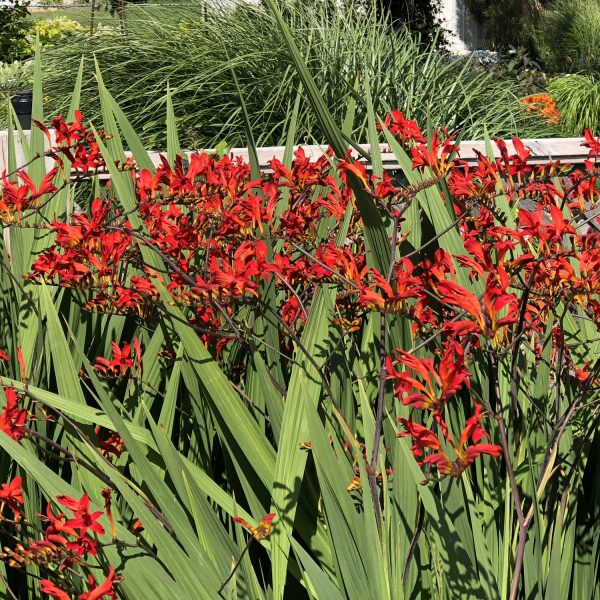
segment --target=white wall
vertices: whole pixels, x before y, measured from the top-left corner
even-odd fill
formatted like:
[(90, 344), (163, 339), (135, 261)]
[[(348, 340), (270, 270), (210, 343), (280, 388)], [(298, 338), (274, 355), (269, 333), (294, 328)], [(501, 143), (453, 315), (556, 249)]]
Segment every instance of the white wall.
[(481, 41), (478, 24), (470, 14), (466, 5), (465, 0), (440, 0), (440, 15), (441, 25), (449, 32), (447, 36), (451, 52), (459, 54), (464, 54), (480, 48)]

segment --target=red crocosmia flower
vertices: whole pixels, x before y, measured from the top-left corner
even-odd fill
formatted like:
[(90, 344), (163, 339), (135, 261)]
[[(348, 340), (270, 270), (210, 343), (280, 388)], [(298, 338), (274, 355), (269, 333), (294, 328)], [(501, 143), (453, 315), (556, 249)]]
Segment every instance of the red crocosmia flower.
[[(60, 144), (73, 145), (83, 139), (88, 135), (93, 134), (86, 129), (82, 122), (84, 117), (79, 109), (75, 113), (75, 122), (65, 123), (62, 113), (50, 120), (55, 133), (55, 138), (53, 141), (47, 128), (42, 122), (32, 119), (33, 124), (43, 132), (50, 144)], [(57, 151), (64, 150), (61, 148), (56, 148)]]
[(133, 524), (131, 528), (132, 533), (137, 537), (139, 537), (144, 530), (143, 524), (142, 524), (141, 520), (137, 519)]
[(364, 184), (366, 190), (370, 190), (369, 176), (367, 174), (364, 164), (357, 162), (352, 162), (345, 160), (341, 160), (338, 165), (338, 169), (344, 182), (347, 182), (348, 173), (351, 173)]
[(95, 541), (88, 536), (80, 536), (76, 540), (67, 542), (66, 546), (68, 550), (78, 557), (87, 557), (88, 554), (95, 556), (97, 555), (97, 545)]
[(474, 171), (470, 170), (468, 165), (457, 161), (457, 166), (451, 171), (448, 183), (449, 189), (453, 196), (460, 198), (476, 198), (481, 194), (482, 190), (481, 183)]
[(68, 538), (74, 538), (78, 537), (77, 531), (71, 526), (67, 524), (68, 519), (65, 513), (59, 513), (58, 515), (54, 515), (51, 502), (48, 502), (46, 509), (46, 513), (43, 519), (49, 523), (46, 530), (46, 536), (49, 540), (52, 535), (65, 540), (65, 546), (66, 544), (66, 540), (65, 535)]
[(532, 153), (530, 149), (525, 147), (521, 140), (517, 138), (513, 138), (513, 144), (515, 151), (515, 156), (519, 159), (517, 160), (521, 161), (524, 165), (530, 157)]
[[(7, 561), (8, 565), (14, 568), (21, 568), (27, 565), (36, 564), (42, 564), (59, 563), (65, 559), (65, 551), (67, 540), (58, 536), (50, 535), (41, 540), (36, 541), (30, 540), (26, 546), (20, 543), (17, 544), (15, 549), (4, 548), (5, 552), (2, 554), (2, 558)], [(64, 562), (60, 565), (60, 570), (64, 570), (63, 566)]]
[(42, 579), (44, 580), (40, 580), (40, 592), (47, 594), (56, 600), (72, 600), (72, 598), (65, 592), (56, 586), (55, 584), (48, 580)]
[(390, 175), (388, 171), (384, 171), (381, 180), (377, 181), (375, 188), (375, 196), (379, 199), (383, 199), (390, 198), (401, 192), (401, 188), (396, 186), (394, 178)]
[(296, 297), (292, 296), (285, 303), (281, 308), (281, 314), (282, 318), (288, 325), (293, 326), (297, 320), (300, 320), (302, 324), (305, 324), (306, 318), (299, 301)]
[(422, 169), (426, 167), (430, 168), (436, 176), (444, 176), (454, 165), (454, 161), (448, 160), (451, 154), (455, 153), (459, 149), (454, 144), (450, 136), (444, 131), (447, 137), (442, 141), (438, 131), (434, 131), (432, 138), (429, 144), (423, 143), (411, 148), (412, 160), (412, 165), (413, 169)]
[(427, 428), (422, 425), (413, 422), (412, 418), (408, 419), (402, 418), (398, 418), (399, 422), (401, 422), (405, 430), (405, 432), (398, 433), (398, 437), (405, 437), (409, 436), (413, 438), (413, 443), (411, 449), (415, 458), (421, 457), (425, 448), (437, 450), (441, 450), (441, 445), (437, 435)]
[[(469, 314), (473, 320), (451, 321), (445, 323), (445, 327), (458, 335), (463, 335), (471, 333), (480, 334), (491, 340), (496, 345), (499, 341), (502, 328), (517, 322), (518, 302), (514, 294), (504, 293), (497, 285), (497, 281), (492, 277), (488, 277), (483, 299), (483, 308), (477, 297), (471, 292), (462, 286), (452, 281), (442, 280), (435, 285), (444, 303), (460, 308)], [(503, 317), (499, 314), (503, 309), (507, 309)]]
[(328, 215), (332, 216), (339, 221), (343, 217), (347, 207), (347, 199), (343, 198), (341, 193), (335, 184), (336, 191), (328, 194), (325, 199), (321, 194), (316, 202), (316, 203), (324, 209)]
[(17, 181), (9, 181), (4, 172), (2, 175), (2, 186), (0, 200), (0, 212), (3, 213), (1, 219), (6, 222), (11, 223), (15, 221), (15, 213), (17, 223), (20, 223), (22, 212), (29, 208), (34, 208), (36, 205), (36, 200), (46, 194), (51, 193), (56, 191), (56, 187), (53, 185), (52, 181), (56, 174), (58, 169), (54, 168), (45, 175), (38, 188), (29, 175), (22, 169), (17, 172), (18, 178), (23, 181), (23, 185), (19, 185)]
[(420, 278), (413, 276), (414, 266), (410, 259), (404, 258), (398, 264), (395, 269), (393, 281), (394, 287), (378, 272), (371, 267), (370, 271), (375, 285), (382, 290), (383, 295), (376, 292), (370, 287), (361, 285), (361, 295), (359, 301), (361, 305), (393, 313), (400, 313), (407, 310), (409, 299), (418, 299), (422, 297), (423, 284)]
[(212, 255), (208, 268), (211, 277), (208, 283), (199, 283), (199, 291), (203, 288), (214, 289), (224, 296), (239, 297), (249, 294), (258, 297), (258, 283), (253, 279), (275, 269), (274, 265), (268, 265), (263, 262), (259, 268), (259, 261), (265, 261), (264, 241), (258, 247), (258, 262), (257, 258), (257, 246), (250, 242), (243, 242), (235, 251), (231, 259), (223, 255), (219, 261), (216, 256)]
[[(484, 454), (497, 458), (501, 454), (502, 446), (479, 442), (484, 437), (490, 439), (489, 434), (482, 429), (480, 422), (482, 415), (480, 405), (476, 403), (474, 415), (468, 419), (457, 446), (449, 439), (452, 446), (457, 457), (453, 462), (445, 452), (441, 451), (430, 455), (424, 458), (423, 463), (432, 464), (436, 467), (441, 474), (457, 477), (474, 462), (477, 457)], [(470, 439), (474, 444), (464, 448)]]
[(102, 436), (103, 430), (102, 426), (97, 426), (95, 431), (99, 446), (104, 456), (114, 455), (116, 458), (120, 457), (124, 449), (124, 444), (123, 440), (119, 434), (113, 431), (108, 430), (108, 436)]
[(71, 144), (80, 140), (88, 133), (83, 123), (83, 116), (80, 110), (75, 110), (75, 121), (66, 124), (62, 114), (51, 120), (51, 122), (56, 134), (56, 143), (58, 144), (62, 143)]
[(23, 355), (21, 346), (17, 346), (17, 358), (20, 369), (21, 376), (22, 380), (22, 382), (26, 384), (27, 383), (26, 368), (24, 357)]
[(92, 575), (88, 575), (88, 579), (89, 591), (78, 596), (82, 600), (101, 600), (106, 596), (111, 599), (116, 599), (117, 598), (114, 586), (117, 582), (115, 578), (115, 573), (114, 568), (110, 565), (108, 576), (104, 582), (98, 585)]
[(565, 218), (562, 212), (558, 206), (554, 205), (550, 206), (550, 222), (548, 222), (542, 207), (539, 203), (535, 212), (523, 210), (519, 210), (519, 229), (518, 234), (521, 239), (525, 241), (536, 240), (539, 244), (540, 250), (543, 249), (549, 252), (553, 252), (560, 251), (565, 236), (573, 236), (577, 233), (570, 220)]
[(62, 539), (66, 539), (61, 534), (63, 534), (68, 537), (77, 537), (77, 533), (74, 528), (66, 524), (67, 518), (63, 512), (55, 516), (52, 509), (52, 502), (47, 504), (44, 520), (48, 522), (48, 526), (46, 532), (46, 536), (49, 540), (51, 535), (54, 535)]
[(112, 537), (113, 535), (113, 541), (117, 541), (117, 536), (116, 525), (112, 513), (111, 488), (104, 488), (102, 491), (102, 495), (104, 499), (105, 511), (111, 527)]
[[(521, 182), (521, 177), (531, 172), (532, 168), (527, 165), (527, 161), (531, 155), (531, 151), (525, 147), (519, 138), (513, 138), (513, 146), (515, 150), (515, 154), (509, 155), (506, 143), (501, 139), (494, 139), (496, 145), (500, 151), (502, 161), (509, 177), (517, 175)], [(502, 162), (499, 161), (497, 163), (499, 167)]]
[(84, 494), (79, 501), (67, 496), (58, 496), (57, 499), (60, 504), (74, 512), (74, 518), (67, 520), (65, 525), (72, 528), (80, 530), (80, 535), (84, 536), (88, 529), (96, 533), (101, 535), (105, 533), (104, 528), (97, 521), (104, 513), (100, 511), (93, 513), (89, 513), (89, 509), (90, 499), (88, 495)]
[(276, 516), (276, 513), (269, 513), (260, 520), (257, 527), (254, 527), (241, 517), (233, 517), (233, 521), (240, 524), (244, 528), (252, 535), (255, 540), (260, 541), (269, 537), (272, 524)]
[(302, 193), (306, 189), (322, 183), (329, 167), (328, 157), (331, 154), (329, 150), (315, 161), (312, 160), (301, 146), (294, 152), (294, 159), (291, 169), (286, 168), (279, 160), (273, 159), (270, 164), (273, 171), (273, 179), (282, 186), (289, 187), (296, 192)]
[(590, 149), (589, 153), (588, 158), (594, 158), (600, 156), (600, 138), (595, 138), (589, 129), (586, 128), (584, 134), (584, 141), (581, 145), (586, 147)]
[(391, 114), (386, 115), (385, 121), (385, 125), (390, 132), (397, 137), (398, 140), (404, 144), (408, 142), (424, 143), (426, 140), (421, 130), (414, 120), (406, 119), (403, 113), (397, 110), (392, 110)]
[(0, 361), (9, 361), (10, 359), (10, 358), (7, 353), (0, 349)]
[(19, 441), (25, 434), (25, 425), (27, 417), (27, 410), (19, 408), (21, 399), (17, 394), (14, 389), (9, 387), (5, 389), (5, 397), (6, 403), (4, 409), (0, 415), (0, 429), (14, 440)]
[[(483, 244), (472, 237), (467, 238), (464, 243), (465, 247), (472, 256), (457, 256), (457, 261), (461, 264), (471, 269), (470, 279), (476, 279), (480, 278), (485, 279), (488, 274), (494, 280), (500, 289), (507, 289), (510, 283), (509, 275), (506, 270), (506, 256), (509, 251), (515, 248), (514, 242), (502, 239), (500, 234), (499, 238), (495, 239), (493, 243), (487, 243)], [(493, 232), (488, 227), (487, 235), (492, 236)]]
[(57, 188), (53, 185), (52, 181), (58, 171), (58, 168), (54, 168), (45, 174), (38, 188), (28, 174), (24, 171), (19, 171), (18, 175), (28, 187), (29, 195), (29, 203), (49, 193), (57, 192)]
[(5, 483), (1, 484), (0, 495), (0, 501), (2, 504), (0, 507), (0, 519), (2, 515), (2, 510), (5, 505), (11, 509), (14, 515), (16, 521), (20, 520), (21, 512), (20, 508), (23, 503), (23, 492), (21, 488), (22, 482), (22, 476), (17, 476), (11, 480), (11, 482), (7, 484)]
[(111, 342), (113, 354), (111, 359), (101, 357), (97, 357), (96, 362), (93, 368), (97, 372), (105, 377), (118, 377), (125, 374), (134, 367), (134, 357), (136, 358), (138, 367), (141, 363), (141, 349), (138, 338), (135, 338), (132, 344), (125, 342), (121, 348), (116, 342)]
[(475, 443), (479, 443), (484, 437), (491, 441), (491, 436), (482, 427), (480, 422), (484, 415), (481, 410), (481, 405), (476, 402), (475, 405), (475, 411), (472, 417), (466, 420), (466, 425), (461, 435), (459, 442), (460, 447), (464, 446), (470, 439)]
[(438, 160), (438, 148), (439, 140), (431, 140), (436, 142), (436, 146), (432, 145), (432, 149), (428, 148), (427, 144), (421, 144), (415, 147), (411, 148), (412, 160), (412, 165), (413, 169), (416, 169), (428, 167), (433, 170), (437, 170)]
[(411, 405), (417, 409), (421, 409), (438, 411), (448, 399), (454, 395), (465, 385), (470, 386), (469, 378), (470, 374), (464, 364), (464, 352), (461, 346), (455, 342), (448, 342), (444, 349), (444, 353), (436, 369), (433, 359), (427, 358), (420, 359), (409, 353), (402, 350), (396, 351), (400, 363), (420, 376), (419, 380), (407, 372), (399, 373), (394, 367), (391, 357), (387, 357), (388, 378), (393, 380), (396, 396), (406, 405)]

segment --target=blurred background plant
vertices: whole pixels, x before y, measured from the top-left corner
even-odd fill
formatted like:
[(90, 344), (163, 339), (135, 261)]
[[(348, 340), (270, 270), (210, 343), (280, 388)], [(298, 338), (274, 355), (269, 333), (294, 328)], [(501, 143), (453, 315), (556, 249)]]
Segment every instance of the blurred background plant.
[(48, 6), (52, 7), (57, 6), (62, 6), (64, 2), (64, 0), (36, 0), (36, 4), (42, 6)]
[[(48, 75), (47, 92), (53, 112), (64, 110), (69, 93), (66, 81), (76, 73), (82, 53), (86, 61), (83, 101), (86, 113), (97, 119), (100, 110), (91, 69), (93, 55), (99, 62), (107, 88), (113, 93), (134, 125), (143, 131), (145, 138), (161, 146), (164, 120), (164, 92), (169, 81), (184, 145), (207, 146), (224, 139), (233, 144), (243, 144), (244, 129), (240, 106), (240, 92), (244, 99), (260, 146), (282, 143), (297, 78), (284, 51), (283, 42), (272, 16), (261, 7), (239, 2), (236, 6), (193, 2), (180, 9), (140, 10), (135, 19), (128, 17), (127, 31), (121, 36), (99, 34), (81, 44), (61, 44), (47, 51)], [(423, 45), (422, 39), (375, 10), (376, 3), (348, 0), (345, 4), (298, 1), (288, 4), (286, 12), (296, 42), (304, 54), (328, 106), (336, 118), (342, 118), (349, 99), (368, 84), (377, 111), (382, 113), (391, 106), (400, 108), (411, 118), (460, 130), (465, 137), (482, 137), (485, 128), (495, 135), (543, 136), (549, 133), (546, 124), (525, 114), (511, 86), (494, 80), (494, 74), (472, 71), (472, 60), (453, 62), (433, 44)], [(304, 99), (299, 105), (298, 140), (312, 140), (316, 122)], [(360, 138), (366, 127), (364, 110), (358, 106), (356, 133)], [(239, 88), (231, 76), (232, 68), (236, 72)]]
[[(525, 105), (528, 98), (547, 93), (555, 103), (552, 108), (560, 113), (560, 134), (568, 136), (580, 136), (586, 127), (596, 131), (600, 130), (600, 72), (600, 2), (596, 0), (528, 0), (523, 2), (488, 0), (469, 0), (469, 6), (482, 27), (484, 35), (490, 44), (504, 51), (505, 59), (489, 69), (497, 76), (515, 84), (515, 93), (525, 95)], [(509, 48), (510, 44), (520, 44), (519, 48)]]
[(495, 56), (494, 60), (478, 58), (484, 51), (474, 52), (473, 69), (477, 71), (485, 71), (489, 73), (497, 80), (501, 80), (510, 85), (513, 92), (518, 96), (526, 96), (546, 91), (547, 84), (547, 75), (538, 61), (534, 59), (532, 53), (523, 46), (510, 48), (502, 53), (486, 51), (487, 55)]
[[(433, 126), (442, 123), (460, 130), (465, 138), (481, 138), (486, 129), (491, 135), (533, 137), (579, 134), (586, 125), (598, 131), (600, 123), (595, 111), (600, 50), (600, 4), (595, 0), (528, 0), (524, 1), (468, 0), (468, 5), (493, 51), (477, 51), (470, 57), (459, 59), (448, 56), (435, 4), (428, 0), (402, 2), (366, 0), (323, 1), (289, 0), (284, 7), (296, 42), (305, 56), (329, 108), (339, 120), (351, 96), (369, 88), (378, 114), (400, 106), (408, 116)], [(105, 82), (145, 140), (159, 147), (164, 146), (164, 95), (168, 81), (185, 146), (213, 146), (222, 140), (232, 145), (243, 145), (245, 133), (240, 107), (240, 92), (245, 101), (259, 145), (282, 144), (298, 80), (283, 50), (283, 43), (272, 17), (261, 3), (192, 1), (178, 6), (127, 2), (125, 14), (119, 11), (117, 1), (97, 0), (93, 20), (91, 2), (28, 14), (26, 6), (0, 8), (1, 14), (11, 16), (10, 27), (2, 29), (3, 48), (11, 47), (7, 63), (30, 56), (37, 35), (46, 54), (48, 107), (53, 114), (65, 110), (70, 91), (66, 82), (75, 76), (82, 54), (85, 58), (83, 110), (97, 120), (100, 114), (92, 68), (95, 56), (104, 72)], [(567, 115), (559, 128), (520, 100), (545, 93), (555, 98), (557, 111)], [(298, 106), (298, 140), (314, 141), (315, 119), (302, 98)], [(356, 136), (364, 138), (366, 124), (364, 110), (359, 104), (355, 128)], [(582, 76), (559, 79), (559, 74), (579, 72)], [(230, 77), (232, 67), (236, 71), (237, 83)]]
[(443, 45), (444, 41), (444, 37), (439, 35), (440, 24), (440, 2), (437, 0), (382, 0), (378, 3), (377, 7), (385, 17), (389, 17), (395, 25), (401, 27), (408, 27), (411, 31), (420, 35), (421, 39), (438, 44)]
[(534, 38), (536, 50), (548, 70), (558, 72), (567, 72), (580, 71), (597, 72), (600, 67), (600, 3), (596, 0), (555, 0), (542, 13)]
[[(27, 19), (27, 13), (25, 19), (20, 20), (23, 11), (21, 7), (0, 7), (0, 11), (5, 8), (11, 11), (18, 10), (15, 14), (18, 25), (18, 35), (14, 32), (11, 50), (4, 55), (10, 58), (5, 62), (0, 62), (0, 94), (9, 98), (18, 93), (31, 90), (33, 74), (33, 67), (30, 60), (35, 51), (36, 43), (45, 51), (59, 44), (80, 46), (85, 29), (79, 22), (63, 16), (47, 19)], [(0, 107), (0, 129), (6, 129), (8, 121), (7, 108), (8, 104), (4, 101)]]
[(0, 63), (0, 130), (8, 128), (8, 111), (10, 105), (8, 101), (16, 94), (31, 90), (33, 78), (33, 66), (31, 61), (16, 61), (7, 63)]
[(490, 47), (500, 50), (506, 50), (512, 47), (522, 46), (531, 52), (534, 48), (532, 40), (534, 31), (544, 6), (549, 0), (465, 0), (471, 13), (480, 26), (482, 36)]
[(545, 119), (548, 124), (557, 125), (560, 123), (560, 114), (557, 108), (555, 99), (548, 94), (544, 93), (540, 94), (534, 94), (523, 98), (521, 102), (526, 108), (526, 112), (537, 113), (541, 118)]
[(31, 89), (33, 74), (33, 64), (29, 61), (15, 61), (11, 63), (0, 63), (0, 92), (4, 94), (13, 94)]
[(521, 47), (542, 65), (545, 70), (552, 72), (564, 72), (584, 70), (594, 71), (600, 67), (600, 3), (596, 0), (466, 0), (469, 10), (480, 26), (482, 35), (489, 47), (503, 51)]

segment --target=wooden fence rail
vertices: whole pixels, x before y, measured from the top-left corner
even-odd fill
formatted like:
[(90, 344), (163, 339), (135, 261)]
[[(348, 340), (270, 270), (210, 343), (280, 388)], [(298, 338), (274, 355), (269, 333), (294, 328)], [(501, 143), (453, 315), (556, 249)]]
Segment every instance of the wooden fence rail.
[[(583, 138), (544, 138), (542, 139), (528, 139), (522, 140), (525, 146), (531, 150), (530, 164), (540, 164), (553, 160), (559, 160), (564, 163), (582, 164), (588, 155), (588, 150), (582, 146)], [(471, 165), (477, 162), (477, 151), (485, 155), (485, 141), (463, 141), (460, 145), (460, 157)], [(274, 157), (282, 161), (285, 148), (280, 146), (262, 147), (257, 149), (258, 158), (261, 169), (265, 171), (269, 170), (268, 164)], [(385, 170), (399, 170), (399, 165), (387, 144), (380, 144), (380, 152)], [(8, 167), (8, 135), (6, 131), (0, 131), (0, 173)], [(321, 157), (326, 146), (312, 145), (303, 146), (306, 155), (314, 159)], [(17, 165), (25, 162), (23, 149), (16, 133), (15, 138), (17, 154)], [(248, 160), (248, 152), (246, 148), (232, 148), (230, 155)], [(160, 161), (160, 152), (150, 151), (149, 156), (156, 166)], [(370, 155), (370, 145), (361, 143), (361, 148)], [(509, 152), (514, 152), (512, 141), (506, 140)], [(494, 154), (499, 157), (499, 152), (493, 143)], [(364, 160), (367, 169), (371, 168), (370, 164)], [(358, 158), (358, 153), (354, 149), (353, 155)], [(53, 163), (48, 158), (48, 167)]]

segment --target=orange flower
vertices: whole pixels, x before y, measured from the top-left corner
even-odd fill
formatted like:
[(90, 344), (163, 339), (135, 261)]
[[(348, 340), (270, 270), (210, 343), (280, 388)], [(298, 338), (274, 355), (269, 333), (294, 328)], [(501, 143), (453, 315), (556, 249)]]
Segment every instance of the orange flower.
[(257, 527), (254, 527), (241, 517), (233, 517), (233, 521), (240, 524), (244, 528), (251, 533), (255, 540), (260, 541), (269, 537), (272, 524), (273, 521), (276, 516), (276, 513), (269, 513), (260, 520)]
[(81, 600), (99, 600), (106, 595), (112, 598), (116, 598), (114, 587), (114, 585), (120, 581), (122, 577), (115, 579), (115, 573), (114, 568), (110, 565), (108, 576), (104, 582), (98, 585), (92, 575), (88, 575), (89, 592), (78, 595)]
[(560, 114), (557, 108), (555, 99), (549, 95), (544, 93), (543, 94), (539, 94), (528, 96), (520, 100), (520, 102), (525, 108), (526, 112), (530, 113), (534, 112), (539, 114), (539, 116), (545, 119), (547, 124), (554, 125), (558, 125), (560, 118)]
[(71, 600), (68, 594), (59, 588), (49, 580), (40, 580), (40, 591), (45, 594), (47, 594), (53, 598), (57, 600)]

